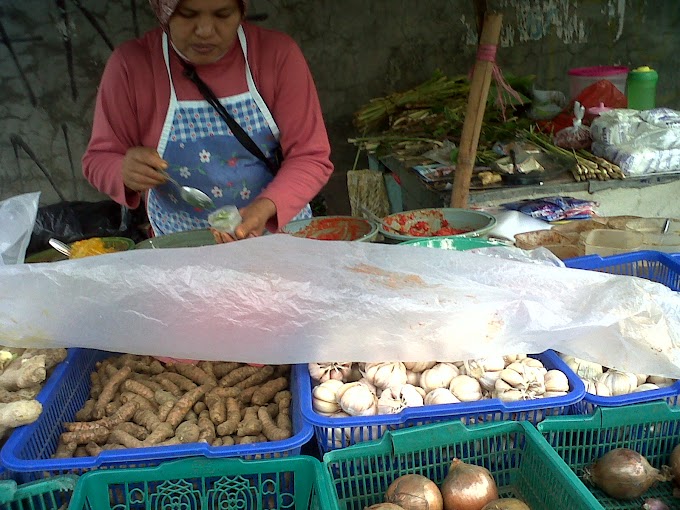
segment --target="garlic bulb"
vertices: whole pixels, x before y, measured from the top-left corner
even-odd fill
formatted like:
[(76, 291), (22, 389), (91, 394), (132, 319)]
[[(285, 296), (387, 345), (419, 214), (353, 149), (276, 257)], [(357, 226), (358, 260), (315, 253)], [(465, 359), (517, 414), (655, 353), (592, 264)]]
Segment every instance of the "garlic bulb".
[[(351, 445), (350, 436), (351, 428), (347, 427), (332, 428), (326, 429), (327, 441), (328, 447), (332, 449), (338, 449)], [(329, 416), (332, 418), (345, 418), (351, 416), (343, 411), (339, 411)]]
[(347, 376), (343, 379), (345, 383), (346, 382), (355, 382), (363, 378), (363, 374), (359, 368), (357, 364), (352, 364), (352, 367), (350, 371)]
[(309, 363), (308, 368), (311, 376), (314, 381), (324, 382), (330, 379), (342, 380), (350, 374), (352, 367), (352, 363)]
[(675, 383), (675, 379), (657, 376), (652, 376), (650, 375), (645, 382), (655, 384), (659, 387), (664, 387), (669, 386)]
[(407, 370), (413, 372), (420, 373), (428, 369), (433, 367), (438, 362), (434, 361), (432, 362), (405, 362), (404, 364)]
[(417, 372), (407, 369), (406, 376), (407, 374), (407, 384), (413, 385), (414, 386), (418, 386), (419, 384), (421, 372)]
[(477, 401), (482, 399), (482, 389), (478, 381), (473, 377), (466, 375), (460, 375), (452, 379), (449, 389), (454, 396), (463, 402), (468, 402)]
[(475, 379), (479, 379), (483, 376), (485, 372), (495, 372), (503, 370), (505, 367), (505, 361), (503, 357), (497, 357), (493, 358), (489, 358), (464, 361), (465, 374), (475, 378)]
[(639, 386), (643, 384), (647, 381), (648, 376), (645, 374), (635, 374), (637, 379), (637, 385)]
[(604, 372), (601, 364), (586, 361), (572, 356), (564, 356), (563, 359), (569, 368), (577, 374), (581, 379), (594, 379)]
[(341, 381), (333, 379), (330, 379), (315, 387), (312, 392), (314, 410), (323, 414), (332, 414), (339, 411), (339, 406), (337, 402), (337, 396), (338, 390), (345, 384)]
[(586, 392), (587, 392), (593, 395), (602, 396), (609, 397), (607, 396), (612, 396), (611, 391), (607, 385), (602, 382), (598, 380), (592, 379), (585, 379), (581, 378), (585, 386)]
[(413, 385), (405, 384), (399, 387), (391, 387), (384, 390), (381, 395), (378, 401), (378, 414), (395, 414), (407, 407), (418, 407), (424, 405), (424, 401), (421, 395)]
[(420, 379), (420, 386), (428, 393), (437, 388), (448, 388), (453, 378), (460, 374), (458, 370), (452, 363), (439, 363), (431, 368), (422, 372)]
[(658, 389), (660, 387), (655, 384), (651, 383), (643, 383), (635, 389), (634, 388), (633, 393)]
[(438, 388), (433, 390), (427, 394), (424, 400), (424, 405), (436, 405), (445, 404), (460, 403), (460, 400), (453, 395), (449, 389), (445, 388)]
[(404, 364), (400, 362), (385, 362), (381, 363), (366, 363), (364, 370), (365, 378), (379, 389), (385, 389), (389, 387), (406, 384), (407, 380), (406, 368)]
[(486, 393), (494, 391), (496, 381), (500, 378), (501, 371), (486, 371), (482, 377), (478, 379), (481, 387)]
[(547, 372), (544, 377), (544, 381), (546, 392), (569, 392), (569, 381), (567, 377), (564, 373), (559, 370), (554, 369)]
[(605, 384), (610, 389), (612, 396), (617, 396), (632, 393), (638, 385), (638, 380), (635, 374), (620, 371), (611, 369), (597, 377), (599, 378), (596, 379)]
[(508, 365), (514, 362), (519, 361), (520, 361), (526, 358), (528, 356), (525, 354), (515, 354), (513, 355), (507, 355), (503, 356), (506, 365)]
[(377, 414), (377, 398), (374, 392), (366, 385), (359, 382), (344, 384), (339, 390), (337, 395), (338, 401), (342, 410), (352, 416), (368, 416)]

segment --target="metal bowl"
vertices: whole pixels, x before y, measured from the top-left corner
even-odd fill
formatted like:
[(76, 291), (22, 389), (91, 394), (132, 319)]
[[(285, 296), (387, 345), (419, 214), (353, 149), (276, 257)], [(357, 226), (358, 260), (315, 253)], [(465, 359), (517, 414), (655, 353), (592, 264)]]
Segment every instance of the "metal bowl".
[(349, 241), (370, 242), (374, 240), (378, 233), (378, 225), (367, 219), (348, 216), (322, 216), (308, 219), (294, 221), (289, 223), (282, 228), (282, 232), (299, 237), (321, 240), (334, 240)]
[[(449, 236), (478, 237), (490, 231), (495, 226), (497, 221), (495, 217), (485, 212), (454, 208), (429, 208), (396, 213), (385, 217), (379, 228), (380, 233), (387, 238), (403, 241), (433, 237)], [(451, 228), (464, 231), (458, 234), (443, 233), (437, 234), (444, 225), (444, 220)], [(427, 230), (419, 229), (423, 224), (427, 225)], [(399, 231), (392, 230), (387, 227), (393, 227)]]

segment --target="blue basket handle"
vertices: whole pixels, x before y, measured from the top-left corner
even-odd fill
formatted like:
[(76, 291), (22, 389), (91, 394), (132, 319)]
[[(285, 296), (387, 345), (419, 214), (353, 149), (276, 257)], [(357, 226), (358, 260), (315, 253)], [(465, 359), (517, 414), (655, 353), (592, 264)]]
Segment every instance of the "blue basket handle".
[(394, 455), (413, 452), (414, 450), (441, 446), (447, 446), (455, 442), (465, 441), (475, 439), (482, 435), (487, 435), (496, 428), (506, 432), (508, 428), (508, 422), (500, 422), (474, 425), (469, 427), (459, 421), (452, 421), (387, 432), (383, 439), (390, 442), (391, 450)]
[(629, 424), (622, 422), (621, 417), (624, 414), (631, 415), (631, 409), (635, 408), (635, 414), (636, 418), (642, 418), (646, 421), (657, 421), (680, 420), (680, 408), (675, 409), (670, 407), (667, 402), (661, 400), (657, 401), (617, 407), (598, 407), (591, 416), (592, 420), (600, 422), (601, 427), (614, 427)]

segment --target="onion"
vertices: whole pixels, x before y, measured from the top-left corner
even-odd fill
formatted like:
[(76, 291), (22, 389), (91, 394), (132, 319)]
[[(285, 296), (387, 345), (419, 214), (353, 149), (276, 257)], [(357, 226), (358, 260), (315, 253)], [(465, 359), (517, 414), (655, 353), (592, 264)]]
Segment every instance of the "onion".
[(437, 485), (425, 476), (414, 474), (400, 476), (388, 488), (386, 494), (386, 502), (400, 506), (405, 510), (443, 510), (443, 502), (442, 495)]
[(365, 510), (403, 510), (403, 508), (402, 507), (392, 503), (379, 503), (365, 508)]
[(670, 463), (669, 461), (671, 471), (676, 483), (676, 484), (680, 484), (680, 444), (673, 449), (670, 458)]
[(654, 498), (646, 499), (642, 508), (644, 510), (670, 510), (670, 507), (663, 502), (662, 500)]
[(512, 498), (507, 498), (505, 499), (499, 499), (491, 502), (484, 506), (482, 510), (532, 510), (525, 503), (518, 499)]
[(464, 463), (458, 459), (454, 459), (448, 473), (441, 486), (441, 491), (444, 501), (444, 510), (482, 510), (486, 504), (498, 499), (498, 493), (496, 484), (488, 470), (482, 467)]
[(643, 456), (632, 450), (625, 448), (618, 448), (610, 451), (594, 463), (590, 468), (586, 469), (585, 478), (591, 482), (611, 497), (618, 499), (633, 499), (639, 497), (643, 494), (658, 481), (668, 481), (672, 478), (664, 474), (651, 466)]

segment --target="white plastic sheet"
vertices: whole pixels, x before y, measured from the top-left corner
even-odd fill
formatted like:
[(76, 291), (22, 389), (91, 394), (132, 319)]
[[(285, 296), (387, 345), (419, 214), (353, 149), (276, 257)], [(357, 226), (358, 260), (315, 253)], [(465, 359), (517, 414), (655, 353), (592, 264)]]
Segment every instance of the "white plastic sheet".
[(16, 196), (0, 201), (0, 266), (24, 263), (25, 254), (29, 244), (39, 205), (40, 192), (35, 192)]
[(482, 255), (405, 246), (317, 241), (277, 235), (211, 247), (133, 251), (49, 264), (0, 267), (0, 334), (6, 344), (30, 346), (83, 346), (107, 350), (197, 359), (284, 363), (336, 360), (376, 361), (391, 360), (458, 360), (512, 352), (539, 352), (549, 348), (635, 372), (680, 377), (680, 296), (661, 285), (639, 279), (499, 259)]

